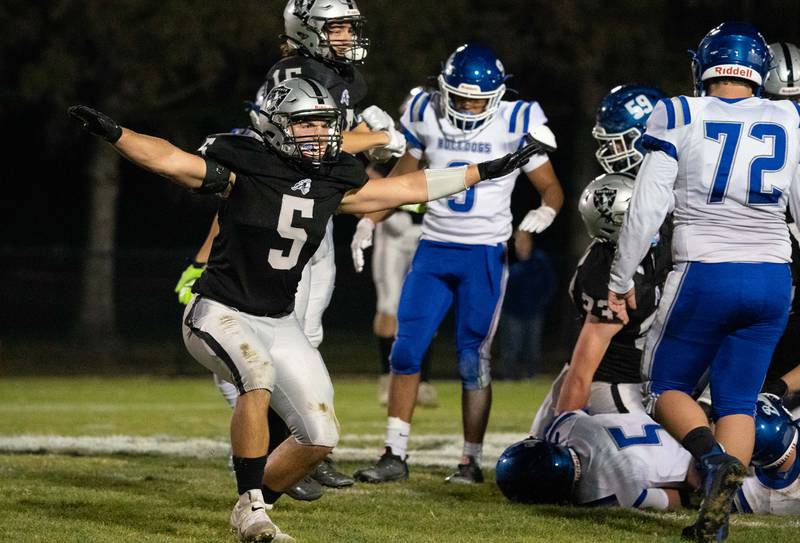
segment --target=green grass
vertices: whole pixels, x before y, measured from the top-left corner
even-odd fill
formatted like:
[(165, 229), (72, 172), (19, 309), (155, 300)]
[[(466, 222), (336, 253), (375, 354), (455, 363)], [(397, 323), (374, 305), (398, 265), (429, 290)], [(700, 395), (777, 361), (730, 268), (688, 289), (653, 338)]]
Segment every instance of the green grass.
[[(235, 498), (234, 482), (223, 457), (200, 459), (153, 455), (0, 454), (0, 542), (233, 542), (226, 521)], [(441, 482), (448, 469), (413, 467), (409, 482), (330, 491), (318, 502), (302, 503), (283, 498), (272, 516), (283, 529), (304, 542), (496, 542), (679, 541), (680, 528), (693, 520), (694, 512), (664, 514), (566, 507), (531, 507), (506, 503), (493, 483), (468, 488), (447, 486)], [(0, 383), (0, 437), (24, 434), (48, 434), (68, 436), (107, 436), (112, 435), (226, 438), (229, 411), (209, 379), (125, 379), (6, 379)], [(337, 412), (344, 434), (382, 434), (386, 412), (375, 403), (375, 385), (373, 380), (337, 381)], [(544, 380), (531, 383), (497, 383), (490, 432), (525, 432), (548, 383)], [(418, 409), (411, 438), (428, 433), (445, 434), (460, 432), (459, 385), (451, 381), (436, 383), (442, 400), (439, 409)], [(756, 516), (734, 518), (730, 542), (795, 541), (800, 519)], [(341, 462), (344, 471), (353, 471), (360, 463)], [(379, 439), (366, 438), (364, 445), (377, 447)]]

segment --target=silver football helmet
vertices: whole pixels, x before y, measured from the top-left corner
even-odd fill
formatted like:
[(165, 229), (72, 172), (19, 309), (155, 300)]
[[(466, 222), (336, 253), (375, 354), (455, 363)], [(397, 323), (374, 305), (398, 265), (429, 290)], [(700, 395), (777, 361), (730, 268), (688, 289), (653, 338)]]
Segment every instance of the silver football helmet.
[[(366, 18), (361, 15), (355, 0), (289, 0), (284, 11), (285, 33), (289, 46), (298, 49), (303, 49), (313, 56), (325, 60), (350, 64), (359, 64), (364, 62), (368, 52), (369, 40), (365, 35)], [(350, 24), (352, 38), (349, 40), (330, 40), (328, 33), (328, 24)]]
[(596, 178), (584, 189), (579, 202), (579, 211), (588, 233), (591, 237), (616, 242), (627, 210), (631, 199), (634, 186), (634, 177), (624, 173), (617, 174), (604, 174)]
[(768, 45), (773, 57), (773, 63), (766, 77), (763, 90), (765, 94), (774, 99), (785, 99), (800, 100), (800, 50), (795, 44), (784, 42), (779, 42)]
[[(267, 82), (260, 88), (250, 112), (252, 127), (259, 132), (267, 143), (286, 156), (318, 166), (323, 163), (335, 161), (341, 150), (343, 113), (327, 89), (316, 81), (310, 78), (299, 77), (285, 80), (267, 92)], [(304, 135), (298, 133), (297, 123), (323, 121), (325, 125), (324, 133), (317, 132), (313, 134)]]

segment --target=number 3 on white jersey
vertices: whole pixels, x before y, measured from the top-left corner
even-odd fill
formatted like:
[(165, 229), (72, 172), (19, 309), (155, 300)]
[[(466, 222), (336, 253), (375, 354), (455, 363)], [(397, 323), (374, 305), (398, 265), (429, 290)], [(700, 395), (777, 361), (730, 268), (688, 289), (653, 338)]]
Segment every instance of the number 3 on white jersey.
[(300, 253), (307, 240), (307, 232), (302, 228), (292, 226), (295, 211), (299, 211), (302, 218), (313, 218), (314, 200), (284, 194), (278, 220), (278, 232), (281, 237), (293, 241), (288, 255), (284, 255), (282, 250), (270, 249), (268, 256), (268, 262), (273, 269), (280, 270), (289, 270), (297, 264)]

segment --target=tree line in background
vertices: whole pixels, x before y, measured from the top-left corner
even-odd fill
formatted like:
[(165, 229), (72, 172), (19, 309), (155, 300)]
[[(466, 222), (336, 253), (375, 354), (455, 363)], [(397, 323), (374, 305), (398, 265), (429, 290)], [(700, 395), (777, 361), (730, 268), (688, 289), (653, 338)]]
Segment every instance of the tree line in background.
[[(1, 206), (3, 247), (63, 245), (84, 248), (82, 292), (77, 331), (87, 338), (113, 339), (115, 333), (113, 292), (115, 252), (121, 242), (185, 247), (200, 242), (197, 229), (181, 236), (191, 208), (209, 210), (209, 202), (199, 204), (182, 191), (122, 164), (118, 155), (108, 146), (82, 135), (68, 119), (64, 110), (72, 103), (86, 103), (109, 113), (130, 127), (166, 137), (184, 148), (192, 148), (207, 134), (246, 124), (242, 102), (253, 97), (267, 70), (278, 58), (284, 0), (228, 0), (221, 2), (174, 0), (55, 0), (48, 2), (8, 1), (0, 5), (0, 81), (0, 119), (5, 132), (6, 178)], [(586, 183), (598, 173), (590, 131), (597, 102), (614, 85), (633, 81), (661, 86), (669, 95), (692, 93), (687, 49), (696, 45), (706, 31), (723, 20), (748, 20), (759, 26), (768, 41), (800, 41), (800, 1), (705, 0), (679, 1), (657, 0), (501, 0), (486, 2), (462, 0), (360, 0), (372, 45), (363, 71), (371, 88), (368, 100), (394, 113), (409, 88), (430, 83), (451, 51), (466, 40), (480, 40), (494, 47), (513, 77), (507, 85), (522, 97), (540, 100), (561, 145), (553, 160), (565, 189), (568, 203), (552, 237), (563, 252), (565, 237), (572, 244), (563, 259), (572, 267), (586, 242), (574, 202)], [(133, 210), (120, 220), (119, 209)]]

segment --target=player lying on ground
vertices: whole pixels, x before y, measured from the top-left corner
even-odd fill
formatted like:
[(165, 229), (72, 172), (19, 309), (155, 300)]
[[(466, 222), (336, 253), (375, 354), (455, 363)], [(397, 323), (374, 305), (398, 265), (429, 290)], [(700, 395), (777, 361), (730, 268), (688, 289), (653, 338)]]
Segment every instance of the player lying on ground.
[[(589, 415), (582, 411), (570, 411), (559, 416), (547, 431), (547, 439), (529, 438), (509, 447), (498, 460), (496, 478), (501, 491), (509, 500), (527, 503), (567, 503), (590, 506), (605, 505), (637, 508), (674, 509), (687, 501), (688, 493), (699, 488), (701, 479), (692, 456), (656, 422), (644, 413)], [(756, 447), (753, 456), (754, 471), (736, 497), (737, 511), (744, 512), (800, 515), (800, 463), (795, 460), (798, 429), (788, 414), (766, 395), (761, 395), (757, 403), (756, 428)]]
[[(231, 443), (239, 497), (230, 520), (241, 541), (272, 540), (280, 533), (265, 511), (284, 490), (302, 478), (336, 446), (340, 434), (333, 404), (333, 387), (319, 352), (309, 343), (292, 312), (297, 285), (303, 268), (320, 243), (330, 216), (335, 212), (364, 213), (453, 194), (486, 179), (501, 177), (519, 167), (543, 147), (532, 141), (516, 152), (474, 166), (416, 172), (394, 178), (367, 182), (363, 167), (353, 156), (340, 152), (342, 112), (327, 90), (312, 79), (298, 78), (285, 81), (271, 90), (259, 112), (268, 120), (263, 139), (225, 134), (209, 137), (200, 149), (201, 157), (181, 150), (165, 140), (124, 129), (107, 116), (84, 106), (72, 106), (69, 113), (81, 121), (87, 130), (109, 141), (123, 156), (138, 165), (194, 191), (219, 194), (225, 201), (220, 211), (220, 229), (207, 269), (194, 288), (196, 295), (184, 314), (183, 335), (188, 351), (201, 363), (220, 377), (235, 384), (240, 393), (231, 422)], [(295, 439), (286, 439), (267, 459), (268, 429), (266, 413), (270, 404), (290, 428)]]

